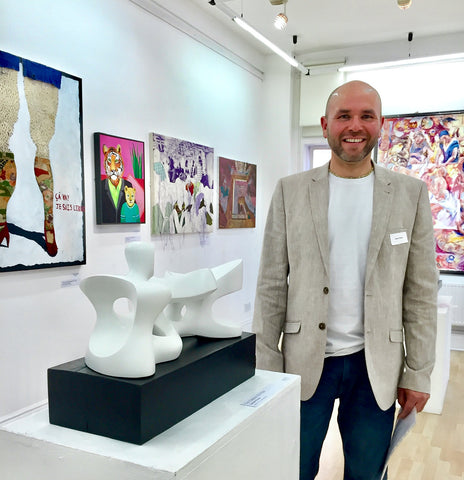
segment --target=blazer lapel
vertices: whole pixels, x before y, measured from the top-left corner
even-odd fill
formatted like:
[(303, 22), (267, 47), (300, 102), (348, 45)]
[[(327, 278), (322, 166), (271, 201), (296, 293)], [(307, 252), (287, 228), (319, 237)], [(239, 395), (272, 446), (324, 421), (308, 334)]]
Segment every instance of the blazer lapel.
[(380, 249), (385, 235), (390, 215), (394, 193), (394, 188), (387, 174), (388, 171), (382, 167), (378, 167), (375, 163), (374, 167), (375, 175), (374, 186), (373, 209), (372, 225), (368, 251), (365, 280), (365, 285), (367, 285), (374, 267)]
[(320, 253), (327, 276), (329, 275), (329, 252), (328, 229), (328, 210), (329, 196), (328, 173), (328, 167), (324, 166), (311, 171), (312, 175), (309, 187), (310, 209), (313, 222), (317, 238)]

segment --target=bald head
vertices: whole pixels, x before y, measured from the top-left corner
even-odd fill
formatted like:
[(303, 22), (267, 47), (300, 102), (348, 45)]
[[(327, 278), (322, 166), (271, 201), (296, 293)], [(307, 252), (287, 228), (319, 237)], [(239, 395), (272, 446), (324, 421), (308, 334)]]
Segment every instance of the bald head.
[(333, 170), (338, 168), (339, 172), (345, 171), (345, 175), (350, 171), (352, 177), (353, 169), (365, 174), (364, 170), (371, 168), (371, 152), (378, 140), (383, 120), (381, 113), (381, 101), (378, 92), (367, 83), (359, 81), (353, 81), (344, 84), (334, 90), (328, 99), (325, 116), (321, 118), (321, 124), (324, 136), (327, 140), (332, 151), (331, 166)]
[(337, 101), (352, 96), (366, 96), (374, 99), (375, 104), (378, 108), (379, 118), (381, 115), (381, 99), (377, 90), (367, 83), (355, 80), (346, 83), (338, 87), (329, 95), (326, 106), (325, 115), (327, 117), (333, 104)]

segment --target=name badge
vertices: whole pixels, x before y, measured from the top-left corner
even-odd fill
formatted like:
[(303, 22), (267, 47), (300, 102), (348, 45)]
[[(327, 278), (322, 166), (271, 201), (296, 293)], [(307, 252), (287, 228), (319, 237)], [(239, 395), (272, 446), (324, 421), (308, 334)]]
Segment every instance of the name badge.
[(391, 245), (398, 245), (406, 243), (408, 243), (407, 232), (400, 232), (396, 233), (390, 234)]

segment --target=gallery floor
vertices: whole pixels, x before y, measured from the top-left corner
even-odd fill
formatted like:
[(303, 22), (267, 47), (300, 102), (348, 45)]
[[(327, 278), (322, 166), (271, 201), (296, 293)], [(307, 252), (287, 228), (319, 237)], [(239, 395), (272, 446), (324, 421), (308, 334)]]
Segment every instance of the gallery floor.
[[(393, 454), (389, 468), (389, 479), (396, 480), (464, 480), (464, 410), (462, 402), (464, 395), (464, 351), (451, 351), (451, 357), (450, 376), (442, 414), (422, 413), (418, 415), (416, 424), (413, 429), (399, 446)], [(336, 424), (336, 419), (332, 418), (327, 438), (323, 448), (320, 471), (315, 480), (340, 480), (343, 476), (343, 461), (341, 447), (341, 443)]]

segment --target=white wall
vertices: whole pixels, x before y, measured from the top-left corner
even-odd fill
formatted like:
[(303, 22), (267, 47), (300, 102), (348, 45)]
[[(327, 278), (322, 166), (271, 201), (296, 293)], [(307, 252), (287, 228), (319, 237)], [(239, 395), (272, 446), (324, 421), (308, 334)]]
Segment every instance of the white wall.
[[(155, 242), (155, 274), (161, 276), (167, 269), (182, 272), (216, 265), (237, 258), (244, 259), (244, 283), (243, 290), (219, 301), (227, 318), (243, 323), (249, 322), (252, 313), (262, 231), (268, 199), (278, 176), (286, 173), (286, 165), (280, 167), (282, 159), (288, 156), (287, 121), (282, 119), (268, 134), (265, 112), (280, 119), (279, 108), (272, 114), (264, 103), (279, 90), (273, 87), (273, 77), (284, 89), (277, 102), (285, 102), (285, 119), (287, 114), (289, 95), (285, 71), (281, 80), (275, 72), (265, 81), (128, 0), (0, 0), (0, 49), (82, 78), (87, 249), (87, 264), (83, 266), (0, 273), (0, 417), (46, 400), (46, 368), (83, 356), (94, 321), (94, 311), (77, 286), (64, 287), (68, 281), (99, 273), (125, 273), (124, 243), (134, 239)], [(258, 164), (257, 228), (217, 231), (211, 234), (151, 237), (149, 220), (142, 226), (96, 226), (95, 208), (92, 134), (97, 131), (145, 141), (146, 167), (149, 159), (148, 132), (156, 132), (185, 139), (215, 147), (215, 154)], [(274, 135), (285, 138), (282, 145)], [(258, 55), (250, 49), (250, 59)], [(227, 38), (229, 49), (235, 47)]]
[[(326, 103), (328, 97), (332, 91), (344, 82), (344, 74), (340, 73), (331, 73), (322, 75), (306, 76), (302, 77), (300, 89), (301, 106), (300, 111), (300, 126), (315, 126), (320, 127), (320, 118), (324, 115)], [(318, 129), (317, 134), (322, 136), (322, 129)]]
[(313, 77), (303, 77), (301, 84), (301, 96), (300, 125), (304, 127), (319, 125), (320, 116), (324, 113), (325, 104), (328, 96), (332, 90), (346, 81), (358, 79), (368, 82), (378, 90), (382, 99), (383, 114), (387, 115), (405, 113), (428, 112), (464, 109), (464, 92), (462, 88), (462, 78), (464, 74), (464, 60), (451, 62), (415, 65), (356, 72), (342, 74), (337, 72)]
[(421, 112), (436, 112), (450, 110), (464, 110), (464, 92), (462, 86), (462, 79), (464, 75), (464, 60), (452, 62), (436, 63), (415, 65), (359, 72), (347, 73), (346, 80), (362, 80), (368, 82), (378, 90), (382, 100), (383, 115), (403, 114)]
[[(291, 67), (276, 56), (268, 56), (266, 60), (265, 69), (266, 75), (263, 90), (264, 99), (263, 108), (262, 136), (263, 140), (260, 145), (262, 158), (261, 168), (258, 169), (258, 176), (261, 188), (259, 196), (266, 214), (277, 179), (293, 173), (292, 164), (292, 153), (291, 136), (292, 74)], [(261, 239), (266, 217), (258, 227)]]

